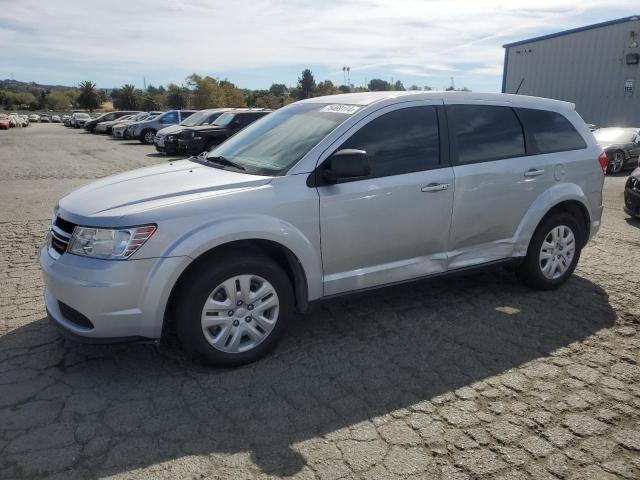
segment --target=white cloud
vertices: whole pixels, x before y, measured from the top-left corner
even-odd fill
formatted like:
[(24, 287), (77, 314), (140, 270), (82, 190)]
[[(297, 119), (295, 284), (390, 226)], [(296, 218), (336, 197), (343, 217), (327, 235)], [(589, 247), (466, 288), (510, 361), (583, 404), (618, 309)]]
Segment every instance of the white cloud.
[(20, 71), (36, 74), (57, 68), (73, 69), (80, 75), (102, 75), (109, 71), (110, 77), (164, 71), (165, 77), (180, 81), (182, 77), (171, 72), (223, 73), (233, 79), (233, 72), (295, 66), (318, 66), (342, 79), (341, 65), (351, 65), (352, 77), (380, 71), (413, 77), (447, 76), (457, 74), (492, 77), (500, 76), (503, 52), (501, 45), (506, 42), (636, 13), (629, 10), (628, 1), (540, 0), (536, 2), (515, 0), (450, 1), (442, 0), (330, 0), (322, 2), (311, 0), (240, 0), (230, 1), (183, 0), (155, 1), (151, 0), (95, 2), (80, 1), (0, 0), (0, 41), (5, 59), (0, 63)]

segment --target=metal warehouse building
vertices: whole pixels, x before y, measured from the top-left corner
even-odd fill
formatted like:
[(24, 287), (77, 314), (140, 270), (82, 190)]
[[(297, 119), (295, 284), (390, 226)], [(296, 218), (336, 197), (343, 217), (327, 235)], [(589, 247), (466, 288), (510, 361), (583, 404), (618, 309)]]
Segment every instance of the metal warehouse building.
[(640, 16), (633, 16), (503, 45), (505, 50), (502, 92), (553, 98), (575, 103), (576, 109), (586, 122), (602, 126), (617, 126), (640, 127), (640, 55)]

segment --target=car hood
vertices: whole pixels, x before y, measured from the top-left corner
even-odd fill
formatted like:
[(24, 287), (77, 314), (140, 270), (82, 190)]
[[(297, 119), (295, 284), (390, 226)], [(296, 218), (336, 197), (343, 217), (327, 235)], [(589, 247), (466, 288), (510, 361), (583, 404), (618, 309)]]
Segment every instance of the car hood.
[(228, 130), (227, 127), (208, 125), (202, 125), (198, 126), (190, 127), (185, 127), (185, 129), (192, 130), (200, 132), (202, 131), (213, 132), (219, 131), (220, 132), (224, 132)]
[(157, 132), (158, 134), (163, 135), (173, 134), (178, 132), (185, 128), (185, 127), (178, 124), (174, 124), (176, 125), (171, 125), (163, 128)]
[(187, 160), (184, 160), (131, 171), (105, 178), (76, 190), (59, 201), (59, 214), (65, 219), (78, 224), (101, 226), (123, 226), (123, 223), (133, 224), (123, 216), (135, 215), (138, 221), (142, 213), (178, 203), (213, 197), (240, 190), (256, 188), (265, 185), (271, 181), (272, 177), (258, 176), (225, 170), (204, 165)]

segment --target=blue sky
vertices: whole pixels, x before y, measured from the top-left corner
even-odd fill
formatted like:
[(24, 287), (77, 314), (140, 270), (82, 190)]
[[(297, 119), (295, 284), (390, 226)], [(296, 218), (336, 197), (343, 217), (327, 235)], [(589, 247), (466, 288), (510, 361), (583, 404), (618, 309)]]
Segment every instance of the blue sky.
[(317, 80), (329, 79), (337, 84), (343, 83), (342, 66), (351, 66), (351, 84), (360, 85), (375, 77), (439, 89), (447, 87), (453, 76), (456, 87), (468, 87), (475, 91), (500, 91), (504, 43), (640, 13), (640, 6), (629, 1), (541, 0), (533, 1), (464, 0), (252, 0), (187, 0), (85, 1), (0, 0), (0, 77), (49, 84), (75, 85), (84, 80), (93, 80), (102, 88), (117, 87), (129, 82), (142, 88), (145, 76), (147, 84), (182, 83), (187, 75), (194, 73), (228, 79), (243, 88), (267, 88), (273, 83), (295, 84), (302, 68), (310, 68)]

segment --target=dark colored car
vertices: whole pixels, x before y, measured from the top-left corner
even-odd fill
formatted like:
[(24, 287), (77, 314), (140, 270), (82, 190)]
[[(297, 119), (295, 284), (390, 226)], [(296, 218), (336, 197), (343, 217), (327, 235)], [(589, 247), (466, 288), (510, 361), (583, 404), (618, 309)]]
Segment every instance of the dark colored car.
[(271, 112), (273, 110), (263, 109), (235, 109), (224, 113), (217, 118), (211, 125), (203, 125), (183, 130), (180, 134), (178, 141), (180, 153), (185, 153), (191, 155), (197, 155), (214, 147), (255, 121)]
[(186, 129), (192, 127), (212, 124), (220, 115), (233, 109), (227, 108), (217, 108), (198, 111), (178, 124), (168, 126), (158, 131), (154, 138), (154, 143), (157, 151), (169, 155), (173, 155), (179, 152), (179, 146), (178, 141), (180, 133)]
[(640, 153), (640, 140), (638, 128), (622, 128), (612, 127), (610, 128), (602, 128), (593, 132), (597, 142), (604, 150), (607, 155), (608, 161), (607, 173), (617, 174), (623, 170), (637, 167)]
[(141, 113), (138, 111), (115, 111), (106, 113), (88, 122), (84, 126), (85, 130), (94, 133), (95, 128), (97, 124), (102, 122), (115, 120), (123, 116), (132, 114), (136, 114)]
[(626, 213), (636, 218), (640, 219), (640, 167), (638, 167), (630, 175), (625, 185), (624, 198), (624, 209)]

